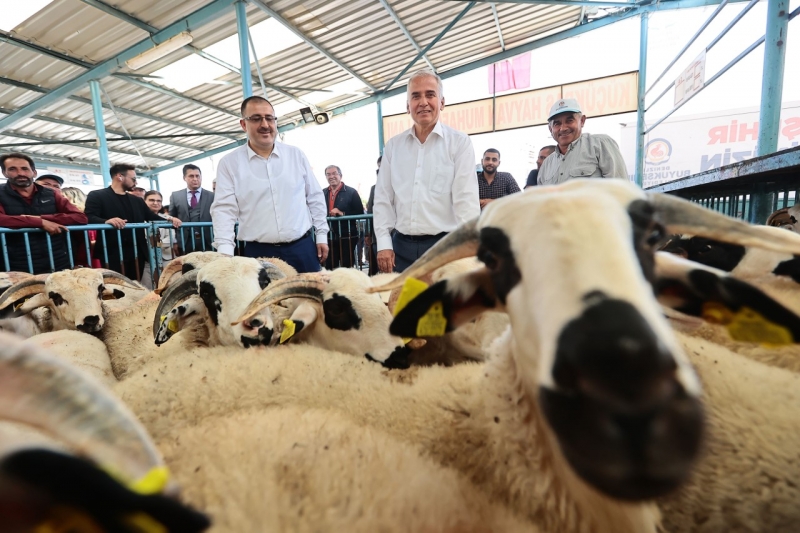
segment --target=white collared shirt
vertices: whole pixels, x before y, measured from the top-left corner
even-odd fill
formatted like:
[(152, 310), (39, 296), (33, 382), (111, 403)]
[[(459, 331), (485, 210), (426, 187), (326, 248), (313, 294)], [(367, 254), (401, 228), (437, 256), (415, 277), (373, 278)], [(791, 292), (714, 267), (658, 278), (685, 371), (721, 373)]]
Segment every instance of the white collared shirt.
[[(187, 203), (191, 209), (192, 194), (191, 190), (187, 188), (186, 190), (187, 196)], [(197, 203), (199, 206), (201, 195), (201, 193), (202, 189), (198, 189), (196, 192), (196, 197)]]
[(386, 145), (375, 189), (373, 214), (378, 250), (392, 249), (391, 229), (395, 229), (405, 235), (433, 235), (454, 230), (459, 225), (480, 216), (478, 185), (475, 176), (475, 154), (470, 138), (463, 133), (438, 122), (423, 144), (414, 135), (414, 127), (390, 139)]
[(326, 217), (327, 213), (323, 194), (304, 153), (297, 147), (275, 142), (273, 150), (268, 158), (261, 157), (246, 144), (236, 149), (221, 160), (217, 172), (215, 197), (211, 207), (211, 213), (217, 251), (232, 256), (234, 248), (234, 224), (239, 221), (238, 239), (246, 241), (254, 241), (264, 243), (279, 243), (290, 242), (300, 238), (311, 228), (313, 219), (317, 243), (327, 244), (328, 227)]

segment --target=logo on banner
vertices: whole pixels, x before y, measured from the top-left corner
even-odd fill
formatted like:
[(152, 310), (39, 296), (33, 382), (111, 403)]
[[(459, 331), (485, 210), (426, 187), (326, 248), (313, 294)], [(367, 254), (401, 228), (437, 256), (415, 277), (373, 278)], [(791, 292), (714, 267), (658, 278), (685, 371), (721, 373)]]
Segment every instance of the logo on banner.
[(669, 162), (672, 151), (672, 147), (669, 141), (660, 137), (647, 143), (645, 150), (645, 163), (649, 165), (661, 165)]

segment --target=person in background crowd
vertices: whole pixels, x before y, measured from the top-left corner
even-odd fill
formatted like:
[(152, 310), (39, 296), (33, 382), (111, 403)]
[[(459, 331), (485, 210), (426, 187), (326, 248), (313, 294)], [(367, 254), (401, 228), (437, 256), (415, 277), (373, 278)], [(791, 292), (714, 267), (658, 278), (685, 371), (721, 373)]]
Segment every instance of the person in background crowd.
[[(0, 186), (0, 227), (13, 229), (28, 228), (41, 228), (50, 235), (53, 265), (51, 266), (47, 238), (44, 233), (36, 232), (28, 234), (32, 270), (29, 266), (24, 234), (7, 234), (6, 245), (8, 252), (9, 267), (11, 271), (30, 272), (34, 274), (46, 273), (71, 268), (67, 242), (68, 225), (85, 225), (88, 218), (60, 193), (33, 182), (36, 175), (35, 164), (29, 156), (21, 153), (11, 153), (0, 156), (0, 168), (7, 182)], [(0, 266), (4, 266), (1, 260)]]
[[(365, 238), (365, 242), (369, 256), (369, 275), (371, 276), (378, 273), (377, 256), (377, 242), (375, 235), (374, 219), (368, 221), (369, 231)], [(370, 193), (366, 207), (367, 214), (373, 214), (374, 197), (375, 189), (375, 184), (370, 188)], [(377, 162), (376, 177), (379, 172), (382, 160), (382, 155), (378, 157)]]
[(402, 271), (449, 232), (461, 224), (478, 217), (480, 212), (477, 180), (475, 178), (475, 156), (470, 137), (447, 126), (438, 119), (445, 104), (441, 79), (431, 70), (420, 70), (410, 77), (407, 90), (407, 110), (414, 123), (409, 130), (390, 139), (385, 148), (375, 190), (374, 210), (379, 269), (383, 272)]
[(215, 192), (216, 190), (216, 186), (217, 182), (216, 177), (212, 182), (212, 192)]
[(549, 145), (540, 149), (538, 155), (535, 169), (531, 170), (527, 178), (525, 188), (536, 186), (537, 184), (538, 169), (539, 169), (546, 158), (555, 151), (557, 147), (554, 145)]
[(324, 196), (305, 155), (300, 149), (277, 141), (277, 118), (273, 107), (265, 98), (253, 96), (244, 100), (241, 107), (240, 127), (247, 132), (248, 142), (225, 156), (219, 163), (217, 177), (217, 188), (211, 210), (216, 248), (222, 254), (233, 255), (235, 244), (234, 224), (239, 221), (239, 239), (245, 242), (244, 255), (250, 257), (276, 257), (284, 260), (301, 273), (319, 271), (328, 254), (327, 236), (328, 229)]
[[(185, 222), (212, 222), (210, 211), (214, 198), (214, 192), (202, 189), (202, 176), (199, 167), (188, 163), (183, 168), (183, 178), (188, 188), (173, 192), (170, 198), (170, 215), (178, 218)], [(173, 254), (177, 256), (196, 251), (212, 251), (211, 227), (184, 227), (181, 231), (181, 235), (176, 237), (176, 241), (173, 245)]]
[[(87, 195), (86, 212), (91, 224), (109, 224), (118, 230), (122, 230), (130, 223), (140, 223), (150, 221), (161, 221), (162, 219), (148, 208), (143, 199), (128, 193), (135, 187), (136, 182), (135, 167), (127, 164), (115, 164), (110, 169), (112, 183), (108, 188), (92, 191)], [(145, 264), (149, 256), (146, 231), (143, 229), (138, 231), (132, 230), (124, 231), (100, 230), (105, 233), (105, 245), (101, 234), (96, 244), (95, 255), (105, 263), (104, 251), (107, 250), (107, 268), (123, 274), (132, 279), (141, 279)], [(181, 227), (181, 221), (173, 217), (172, 222), (174, 228)], [(121, 234), (122, 261), (119, 256), (120, 242), (117, 236)]]
[(136, 186), (132, 188), (128, 193), (138, 197), (144, 199), (146, 191), (144, 188)]
[[(155, 190), (146, 191), (144, 200), (150, 211), (154, 213), (166, 221), (170, 222), (174, 219), (162, 207), (163, 198), (160, 192)], [(161, 248), (162, 262), (162, 270), (173, 257), (170, 245), (170, 229), (161, 227), (158, 231), (158, 244)], [(153, 278), (150, 269), (149, 263), (145, 267), (141, 282), (146, 287), (151, 289), (154, 288)]]
[(63, 183), (63, 178), (54, 174), (45, 174), (38, 177), (34, 182), (38, 184), (49, 188), (55, 190), (61, 190)]
[[(96, 239), (96, 230), (87, 230), (85, 231), (70, 231), (70, 236), (72, 248), (73, 264), (74, 267), (84, 267), (99, 268), (101, 263), (95, 258), (90, 265), (88, 258), (92, 256), (92, 252)], [(61, 190), (62, 195), (70, 201), (81, 212), (85, 211), (86, 194), (81, 190), (75, 187), (66, 187)]]
[(609, 135), (581, 133), (586, 120), (576, 99), (560, 99), (552, 106), (548, 118), (548, 127), (557, 145), (557, 150), (546, 158), (539, 170), (537, 179), (539, 185), (552, 185), (576, 178), (593, 178), (597, 177), (629, 179), (625, 164), (616, 142)]
[[(331, 165), (325, 168), (325, 175), (330, 187), (323, 189), (329, 217), (364, 215), (364, 207), (357, 190), (343, 184), (341, 170), (337, 165)], [(359, 236), (357, 221), (343, 222), (330, 222), (330, 247), (326, 266), (329, 270), (339, 267), (351, 267), (355, 264), (354, 257), (354, 249), (357, 243)]]
[(510, 173), (496, 171), (500, 164), (500, 153), (498, 149), (490, 148), (484, 152), (482, 163), (483, 170), (478, 173), (479, 200), (481, 209), (496, 199), (521, 191), (516, 181)]

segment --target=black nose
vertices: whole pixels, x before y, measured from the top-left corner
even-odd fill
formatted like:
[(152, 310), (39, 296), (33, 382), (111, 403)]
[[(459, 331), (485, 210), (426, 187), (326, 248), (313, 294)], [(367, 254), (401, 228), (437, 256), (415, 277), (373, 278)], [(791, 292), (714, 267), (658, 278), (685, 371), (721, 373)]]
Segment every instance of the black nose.
[(688, 394), (676, 377), (675, 359), (638, 310), (629, 303), (594, 294), (588, 301), (588, 306), (581, 315), (566, 325), (559, 338), (552, 373), (556, 385), (555, 389), (540, 387), (540, 399), (542, 410), (557, 438), (563, 453), (578, 475), (597, 489), (613, 497), (637, 501), (658, 497), (678, 487), (688, 476), (700, 449), (704, 423), (702, 406), (698, 398)]
[(98, 326), (101, 318), (97, 315), (85, 316), (82, 324), (78, 326), (78, 329), (82, 331), (94, 331)]
[[(387, 359), (379, 363), (386, 368), (395, 369), (406, 369), (410, 367), (409, 354), (411, 353), (411, 349), (406, 346), (397, 346)], [(378, 362), (377, 360), (372, 357), (368, 352), (365, 356), (369, 361)]]

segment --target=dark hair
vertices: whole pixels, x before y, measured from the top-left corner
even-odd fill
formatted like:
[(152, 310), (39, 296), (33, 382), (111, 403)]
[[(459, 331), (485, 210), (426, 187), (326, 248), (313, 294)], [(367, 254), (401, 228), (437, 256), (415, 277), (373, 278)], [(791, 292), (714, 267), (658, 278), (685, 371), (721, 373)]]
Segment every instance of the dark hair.
[(498, 154), (497, 155), (499, 159), (500, 157), (500, 151), (496, 149), (492, 148), (490, 148), (484, 151), (484, 156), (488, 153), (490, 152)]
[(25, 154), (14, 152), (16, 153), (11, 153), (0, 156), (0, 167), (5, 172), (5, 163), (7, 159), (13, 158), (24, 159), (30, 164), (31, 170), (35, 171), (35, 164), (31, 157)]
[(134, 187), (130, 190), (137, 191), (145, 191), (147, 190), (142, 187), (141, 187), (135, 186), (137, 187)]
[(196, 170), (201, 173), (201, 169), (197, 166), (192, 164), (188, 164), (183, 167), (182, 172), (182, 174), (185, 178), (187, 171), (192, 170)]
[(125, 175), (128, 171), (135, 171), (135, 166), (128, 164), (122, 163), (118, 163), (111, 166), (109, 170), (109, 173), (112, 178), (119, 174)]
[[(248, 104), (252, 101), (257, 101), (264, 102), (272, 106), (272, 105), (267, 99), (260, 96), (255, 96), (255, 95), (247, 98), (242, 102), (240, 110), (242, 117), (244, 117), (245, 110)], [(274, 106), (273, 109), (274, 112)]]
[(557, 148), (557, 146), (555, 145), (548, 145), (543, 147), (538, 151), (542, 152), (541, 151), (546, 149), (550, 151), (551, 153), (555, 151)]
[(151, 191), (147, 191), (144, 196), (144, 199), (146, 199), (150, 196), (155, 195), (159, 195), (162, 199), (163, 201), (163, 196), (159, 191), (155, 190), (149, 190)]

